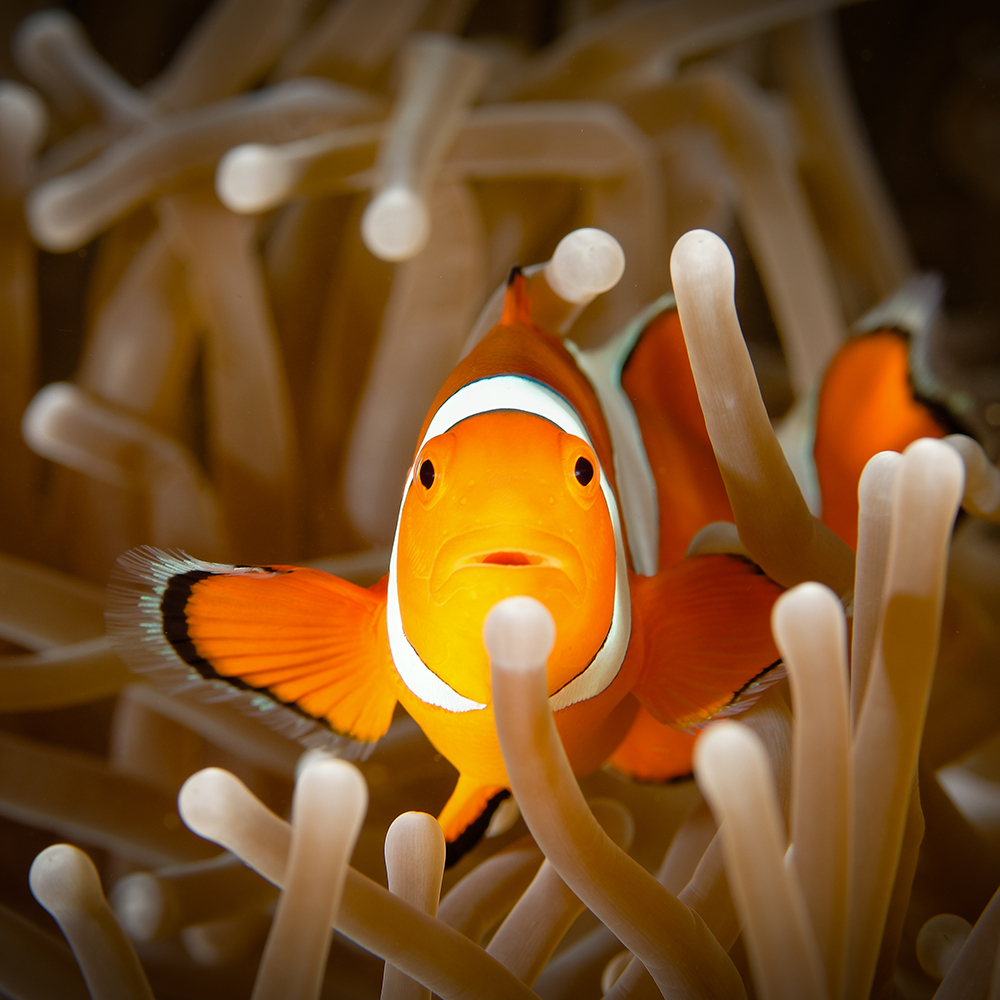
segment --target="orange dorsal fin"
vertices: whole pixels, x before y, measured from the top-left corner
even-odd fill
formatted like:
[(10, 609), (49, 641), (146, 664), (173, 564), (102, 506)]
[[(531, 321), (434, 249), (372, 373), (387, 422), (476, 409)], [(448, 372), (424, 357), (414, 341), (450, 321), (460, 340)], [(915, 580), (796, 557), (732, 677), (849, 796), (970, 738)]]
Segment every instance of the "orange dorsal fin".
[(766, 685), (784, 675), (778, 670), (779, 656), (770, 631), (770, 610), (782, 589), (744, 558), (726, 555), (707, 555), (684, 559), (653, 577), (635, 577), (632, 586), (633, 606), (641, 617), (646, 651), (640, 677), (632, 692), (657, 721), (682, 730), (739, 707), (747, 707)]
[(391, 659), (385, 627), (385, 581), (366, 590), (317, 569), (290, 566), (242, 567), (203, 562), (184, 555), (147, 548), (132, 551), (121, 557), (109, 588), (107, 624), (115, 648), (131, 668), (162, 680), (167, 686), (213, 700), (227, 699), (274, 728), (311, 745), (326, 743), (351, 751), (339, 736), (364, 744), (378, 739), (387, 731), (395, 705)]
[(509, 274), (500, 325), (515, 325), (519, 324), (531, 327), (532, 323), (530, 302), (527, 290), (526, 280), (519, 265), (514, 265)]
[(690, 540), (702, 527), (716, 520), (732, 521), (733, 516), (715, 455), (708, 435), (676, 309), (670, 308), (659, 314), (645, 328), (622, 370), (621, 384), (633, 407), (656, 486), (659, 510), (659, 566), (666, 567), (682, 558)]

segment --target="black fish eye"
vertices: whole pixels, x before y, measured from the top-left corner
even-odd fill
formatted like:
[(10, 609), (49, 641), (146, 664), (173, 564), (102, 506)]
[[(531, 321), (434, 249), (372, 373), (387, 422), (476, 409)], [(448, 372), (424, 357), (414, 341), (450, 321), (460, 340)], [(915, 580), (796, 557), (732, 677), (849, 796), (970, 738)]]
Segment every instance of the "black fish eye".
[(430, 489), (434, 482), (435, 478), (435, 471), (432, 463), (429, 459), (425, 459), (420, 465), (419, 474), (419, 478), (421, 483), (426, 489)]
[(594, 470), (592, 463), (586, 458), (581, 456), (576, 461), (574, 472), (579, 483), (583, 486), (587, 486), (593, 478)]

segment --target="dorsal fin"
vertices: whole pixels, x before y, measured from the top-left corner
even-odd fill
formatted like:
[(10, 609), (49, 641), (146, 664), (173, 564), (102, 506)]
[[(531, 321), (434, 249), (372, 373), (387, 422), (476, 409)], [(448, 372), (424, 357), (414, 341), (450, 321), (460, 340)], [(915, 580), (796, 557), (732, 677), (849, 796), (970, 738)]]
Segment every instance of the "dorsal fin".
[(500, 325), (508, 325), (521, 324), (532, 327), (531, 309), (526, 286), (526, 280), (519, 265), (514, 265), (509, 274)]

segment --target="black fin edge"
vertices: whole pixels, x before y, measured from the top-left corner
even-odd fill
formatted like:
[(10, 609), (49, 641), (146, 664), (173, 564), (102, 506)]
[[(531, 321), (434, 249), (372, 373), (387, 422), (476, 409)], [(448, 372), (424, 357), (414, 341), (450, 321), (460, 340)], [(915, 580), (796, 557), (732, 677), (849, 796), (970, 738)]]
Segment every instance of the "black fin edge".
[(511, 797), (511, 791), (503, 789), (490, 798), (480, 815), (467, 826), (455, 840), (447, 843), (446, 848), (445, 869), (451, 868), (467, 853), (475, 847), (483, 837), (494, 814), (503, 801)]

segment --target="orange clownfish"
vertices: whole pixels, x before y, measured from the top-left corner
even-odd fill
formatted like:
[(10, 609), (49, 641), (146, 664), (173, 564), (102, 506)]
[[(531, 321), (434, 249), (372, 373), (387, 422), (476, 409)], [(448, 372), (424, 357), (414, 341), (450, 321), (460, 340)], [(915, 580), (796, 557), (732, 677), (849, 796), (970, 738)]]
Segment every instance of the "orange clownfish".
[(858, 484), (865, 465), (872, 456), (884, 450), (901, 451), (918, 438), (960, 433), (972, 436), (995, 458), (998, 442), (988, 421), (980, 415), (991, 400), (976, 399), (975, 385), (952, 364), (940, 363), (948, 345), (940, 343), (935, 322), (945, 288), (935, 275), (925, 274), (913, 277), (894, 294), (856, 322), (850, 338), (839, 348), (807, 400), (812, 419), (807, 438), (812, 444), (803, 464), (812, 507), (819, 517), (854, 550), (858, 546)]
[(549, 702), (573, 768), (583, 774), (609, 760), (629, 775), (663, 781), (691, 772), (692, 726), (745, 705), (781, 672), (769, 627), (770, 608), (781, 590), (746, 559), (722, 553), (684, 557), (690, 539), (710, 521), (733, 519), (703, 421), (672, 298), (663, 297), (604, 348), (584, 352), (533, 325), (523, 278), (514, 268), (500, 321), (454, 370), (430, 408), (404, 489), (387, 576), (367, 589), (315, 569), (289, 566), (245, 567), (206, 563), (181, 554), (139, 548), (123, 556), (109, 590), (108, 629), (128, 665), (226, 695), (308, 745), (338, 736), (369, 745), (386, 733), (398, 701), (460, 774), (440, 817), (452, 862), (479, 839), (499, 801), (510, 794), (492, 714), (489, 665), (482, 639), (483, 620), (494, 603), (513, 595), (531, 595), (546, 604), (556, 621), (557, 639), (548, 664)]

